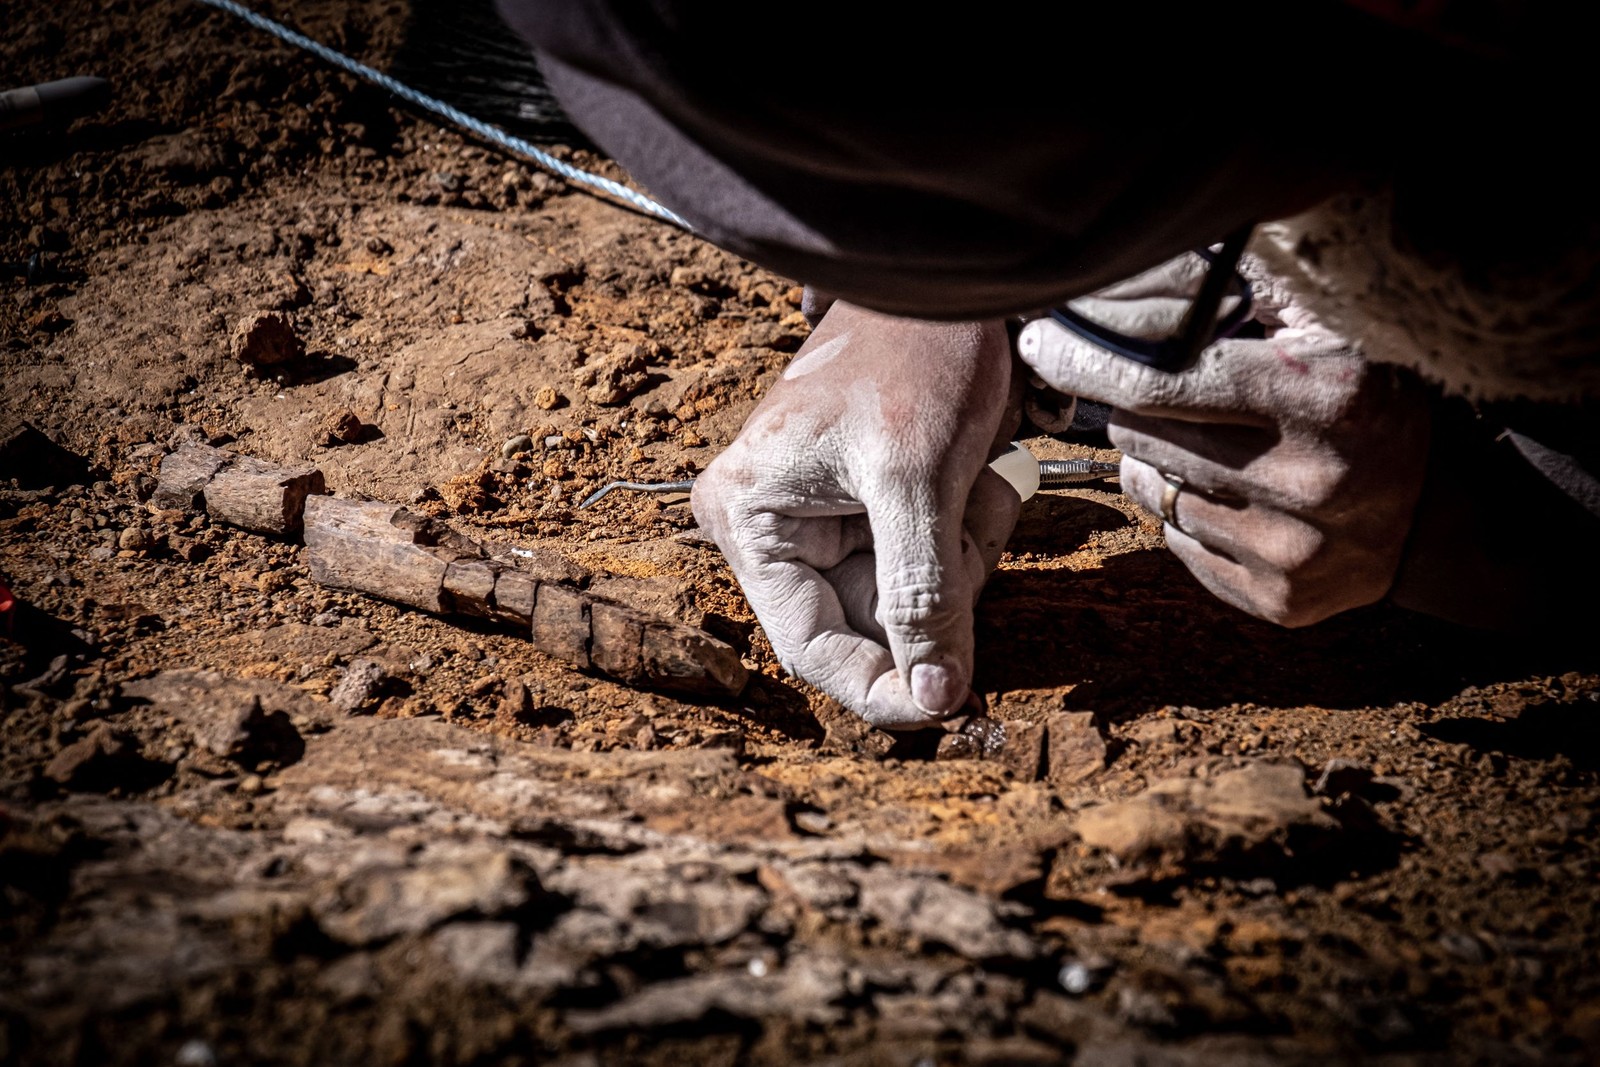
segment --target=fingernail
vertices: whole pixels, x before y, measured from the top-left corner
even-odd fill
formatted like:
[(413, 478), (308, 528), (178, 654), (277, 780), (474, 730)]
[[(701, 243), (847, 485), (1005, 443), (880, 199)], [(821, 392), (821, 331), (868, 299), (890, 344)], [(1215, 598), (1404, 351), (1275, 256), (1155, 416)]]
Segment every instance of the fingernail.
[(955, 673), (943, 665), (923, 663), (912, 666), (910, 677), (910, 688), (913, 699), (920, 708), (931, 713), (942, 714), (952, 711), (963, 703), (968, 691), (966, 685)]

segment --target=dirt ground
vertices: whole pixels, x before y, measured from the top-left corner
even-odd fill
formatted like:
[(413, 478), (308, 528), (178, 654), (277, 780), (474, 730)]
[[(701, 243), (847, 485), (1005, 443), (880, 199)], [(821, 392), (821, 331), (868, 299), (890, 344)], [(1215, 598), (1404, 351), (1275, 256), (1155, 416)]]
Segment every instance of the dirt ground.
[[(84, 72), (115, 79), (112, 106), (61, 131), (0, 136), (0, 259), (45, 252), (56, 274), (38, 285), (0, 277), (0, 441), (25, 422), (40, 430), (0, 467), (0, 576), (18, 602), (0, 620), (0, 1063), (9, 1064), (835, 1064), (1588, 1063), (1600, 1058), (1599, 662), (1592, 623), (1566, 648), (1468, 634), (1378, 606), (1293, 633), (1256, 623), (1212, 600), (1162, 548), (1159, 525), (1108, 487), (1036, 497), (979, 609), (978, 687), (1022, 757), (934, 759), (940, 735), (881, 735), (782, 674), (715, 548), (698, 537), (683, 499), (617, 494), (588, 511), (574, 504), (607, 480), (692, 477), (722, 446), (807, 333), (796, 287), (668, 227), (595, 200), (395, 108), (379, 93), (191, 2), (0, 1), (6, 87)], [(490, 544), (555, 550), (584, 589), (703, 629), (734, 645), (754, 674), (742, 697), (705, 702), (629, 687), (546, 656), (518, 633), (429, 615), (315, 584), (297, 546), (150, 502), (163, 454), (197, 439), (276, 463), (315, 465), (334, 494), (406, 503)], [(266, 9), (380, 67), (401, 44), (403, 4), (293, 1)], [(264, 373), (234, 358), (234, 331), (263, 311), (285, 315), (307, 355)], [(1047, 455), (1109, 455), (1042, 439)]]

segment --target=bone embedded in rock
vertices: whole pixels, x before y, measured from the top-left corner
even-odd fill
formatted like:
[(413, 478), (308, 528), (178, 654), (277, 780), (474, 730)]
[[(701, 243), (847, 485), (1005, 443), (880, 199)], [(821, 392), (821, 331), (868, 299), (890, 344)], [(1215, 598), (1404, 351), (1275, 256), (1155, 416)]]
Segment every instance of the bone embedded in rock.
[(395, 504), (341, 500), (330, 497), (315, 497), (307, 501), (305, 516), (305, 555), (313, 580), (325, 585), (361, 592), (435, 613), (446, 612), (444, 581), (449, 562), (415, 542), (418, 533), (395, 523), (405, 510)]
[(164, 457), (152, 500), (159, 507), (192, 509), (202, 507), (215, 520), (259, 532), (292, 537), (301, 532), (305, 499), (327, 492), (323, 472), (313, 467), (284, 467), (197, 443), (177, 450)]
[(577, 592), (551, 583), (540, 583), (537, 590), (531, 629), (533, 644), (542, 651), (579, 667), (591, 667), (589, 599)]
[(215, 519), (251, 530), (283, 536), (294, 536), (301, 532), (305, 500), (327, 492), (322, 471), (310, 467), (286, 468), (240, 455), (217, 472), (206, 486), (203, 494), (207, 513)]
[(501, 570), (496, 574), (493, 601), (494, 616), (501, 621), (519, 626), (525, 630), (531, 629), (537, 592), (541, 582), (529, 576), (512, 570)]
[(651, 622), (644, 626), (640, 649), (641, 667), (645, 675), (660, 684), (670, 681), (675, 688), (705, 695), (727, 694), (737, 695), (744, 690), (750, 674), (734, 648), (698, 630), (683, 626)]
[(233, 458), (233, 454), (210, 446), (197, 444), (183, 447), (162, 457), (157, 485), (152, 495), (152, 503), (159, 507), (191, 510), (200, 507), (202, 494), (213, 477)]
[(445, 572), (444, 587), (454, 611), (481, 618), (496, 618), (495, 599), (496, 579), (499, 565), (482, 559), (461, 559), (449, 563)]
[(623, 606), (596, 600), (590, 604), (591, 634), (590, 656), (594, 666), (620, 679), (631, 681), (644, 681), (643, 663), (640, 655), (643, 638), (642, 619), (638, 614)]

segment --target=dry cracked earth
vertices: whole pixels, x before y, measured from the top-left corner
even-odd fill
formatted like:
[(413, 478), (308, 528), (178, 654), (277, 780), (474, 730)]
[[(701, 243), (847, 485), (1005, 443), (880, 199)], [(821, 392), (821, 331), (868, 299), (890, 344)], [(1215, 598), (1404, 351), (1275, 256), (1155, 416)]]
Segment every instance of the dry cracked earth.
[[(379, 93), (189, 2), (1, 2), (5, 82), (19, 85), (82, 72), (113, 79), (113, 103), (63, 129), (0, 135), (0, 258), (46, 257), (48, 278), (0, 278), (0, 578), (15, 600), (0, 606), (0, 1064), (836, 1064), (1591, 1063), (1600, 1052), (1600, 850), (1596, 844), (1600, 666), (1591, 627), (1563, 648), (1467, 633), (1376, 606), (1297, 633), (1258, 624), (1212, 601), (1162, 548), (1159, 526), (1107, 485), (1035, 498), (979, 608), (979, 688), (999, 726), (986, 738), (879, 734), (781, 672), (715, 548), (698, 537), (682, 498), (614, 494), (590, 510), (574, 504), (606, 481), (685, 479), (716, 453), (807, 333), (796, 287), (670, 228), (595, 200), (395, 107)], [(711, 699), (629, 684), (553, 657), (515, 628), (429, 614), (317, 583), (296, 537), (254, 533), (154, 495), (166, 454), (196, 441), (286, 467), (315, 467), (338, 497), (396, 502), (507, 553), (538, 551), (574, 589), (694, 628), (730, 645), (752, 673), (741, 695)], [(276, 2), (270, 12), (381, 67), (403, 47), (405, 4)], [(1108, 455), (1044, 438), (1046, 455)], [(621, 177), (580, 146), (562, 155)]]

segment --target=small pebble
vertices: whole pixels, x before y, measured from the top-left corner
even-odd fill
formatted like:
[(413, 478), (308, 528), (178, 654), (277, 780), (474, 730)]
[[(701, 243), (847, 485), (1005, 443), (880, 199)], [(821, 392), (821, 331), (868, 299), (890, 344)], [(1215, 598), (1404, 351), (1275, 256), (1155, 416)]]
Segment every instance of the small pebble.
[(79, 698), (66, 701), (61, 705), (58, 714), (64, 719), (71, 722), (84, 722), (96, 716), (96, 710), (90, 700)]
[(797, 812), (793, 817), (793, 822), (797, 828), (807, 833), (820, 834), (824, 833), (831, 828), (831, 820), (827, 815), (821, 812), (807, 811)]
[(1438, 943), (1443, 950), (1459, 962), (1470, 965), (1481, 965), (1487, 963), (1492, 955), (1483, 942), (1469, 934), (1459, 931), (1447, 931), (1438, 938)]
[(977, 755), (982, 758), (990, 758), (998, 754), (1004, 746), (1007, 738), (1007, 732), (1003, 723), (982, 715), (973, 715), (961, 729), (961, 735), (971, 738), (977, 746)]
[(313, 616), (310, 621), (311, 625), (319, 627), (335, 627), (339, 625), (341, 620), (341, 616), (335, 612), (328, 611), (319, 613)]
[(1058, 982), (1065, 992), (1073, 996), (1080, 996), (1090, 991), (1093, 986), (1093, 975), (1090, 969), (1081, 962), (1075, 961), (1062, 966), (1058, 974)]
[(936, 749), (935, 759), (940, 761), (974, 759), (981, 758), (981, 747), (977, 739), (964, 733), (949, 733), (941, 736)]
[(177, 1051), (174, 1060), (175, 1067), (216, 1067), (218, 1060), (216, 1053), (207, 1042), (199, 1039), (191, 1039), (183, 1044)]
[(547, 385), (539, 389), (536, 393), (533, 401), (535, 405), (542, 410), (551, 410), (558, 406), (561, 399), (560, 394), (551, 386)]
[(500, 448), (503, 458), (509, 459), (518, 453), (531, 451), (533, 447), (533, 440), (528, 434), (517, 434), (507, 439)]
[(260, 775), (251, 773), (244, 776), (239, 782), (237, 789), (239, 793), (250, 795), (256, 795), (262, 792), (264, 788), (264, 782)]
[(329, 697), (331, 705), (342, 712), (353, 713), (361, 709), (375, 697), (389, 677), (381, 664), (369, 658), (359, 658), (351, 662), (340, 680), (330, 693)]

